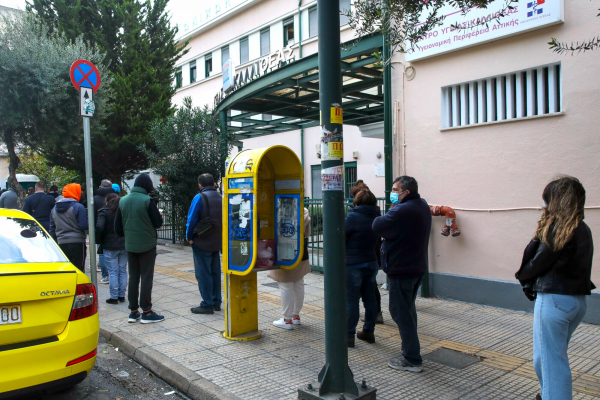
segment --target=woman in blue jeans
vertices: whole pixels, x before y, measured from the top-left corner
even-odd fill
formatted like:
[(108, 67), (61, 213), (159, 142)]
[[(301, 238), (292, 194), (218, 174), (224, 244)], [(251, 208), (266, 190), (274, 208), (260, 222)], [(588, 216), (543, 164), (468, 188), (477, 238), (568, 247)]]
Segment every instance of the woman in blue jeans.
[(585, 189), (577, 179), (569, 176), (562, 176), (549, 183), (544, 190), (542, 197), (544, 202), (543, 212), (533, 239), (525, 250), (521, 267), (515, 275), (521, 284), (526, 295), (531, 300), (535, 300), (534, 315), (534, 366), (540, 385), (540, 392), (535, 399), (552, 400), (565, 400), (572, 399), (572, 380), (567, 351), (571, 336), (586, 314), (586, 297), (595, 287), (591, 280), (591, 273), (593, 254), (593, 243), (590, 229), (584, 222)]
[[(372, 230), (373, 220), (380, 215), (380, 209), (376, 204), (377, 200), (374, 194), (365, 187), (354, 194), (353, 207), (348, 214), (345, 221), (346, 251), (347, 321), (348, 347), (354, 347), (355, 341), (355, 334), (358, 339), (371, 343), (375, 343), (374, 330), (378, 312), (377, 299), (377, 286), (376, 279), (378, 268), (376, 249), (380, 238)], [(365, 318), (362, 331), (356, 333), (356, 328), (359, 318), (359, 302), (362, 297), (365, 310)]]
[(110, 304), (117, 304), (125, 301), (128, 277), (127, 272), (127, 263), (128, 257), (125, 248), (125, 238), (118, 235), (115, 230), (114, 223), (119, 204), (120, 198), (116, 193), (107, 194), (106, 201), (107, 205), (100, 209), (98, 213), (98, 219), (96, 225), (96, 242), (102, 246), (104, 253), (106, 267), (109, 273), (109, 286), (110, 298), (105, 301)]

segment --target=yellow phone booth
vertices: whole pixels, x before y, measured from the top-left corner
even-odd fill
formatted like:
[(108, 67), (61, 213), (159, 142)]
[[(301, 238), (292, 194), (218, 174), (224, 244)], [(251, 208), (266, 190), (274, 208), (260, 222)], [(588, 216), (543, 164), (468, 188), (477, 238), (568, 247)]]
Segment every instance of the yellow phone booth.
[(303, 168), (296, 154), (286, 146), (274, 146), (266, 148), (242, 151), (228, 165), (224, 182), (223, 217), (223, 267), (225, 275), (225, 303), (226, 309), (224, 337), (233, 340), (249, 341), (259, 338), (261, 334), (258, 328), (257, 272), (280, 268), (293, 269), (300, 263), (304, 245), (304, 237)]

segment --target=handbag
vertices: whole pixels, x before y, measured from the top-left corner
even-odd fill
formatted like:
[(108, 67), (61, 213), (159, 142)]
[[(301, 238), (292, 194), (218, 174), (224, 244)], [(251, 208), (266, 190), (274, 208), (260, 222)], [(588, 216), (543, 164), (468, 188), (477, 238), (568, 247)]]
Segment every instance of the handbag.
[(207, 197), (204, 193), (200, 193), (201, 197), (201, 201), (206, 205), (207, 214), (208, 216), (204, 218), (201, 218), (199, 222), (195, 224), (193, 231), (195, 237), (204, 238), (214, 225), (211, 220), (210, 205)]

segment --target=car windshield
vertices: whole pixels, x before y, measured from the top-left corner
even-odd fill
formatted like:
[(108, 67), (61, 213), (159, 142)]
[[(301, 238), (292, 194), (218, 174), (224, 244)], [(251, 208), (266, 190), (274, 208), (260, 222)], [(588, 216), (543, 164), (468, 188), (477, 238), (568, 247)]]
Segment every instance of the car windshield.
[(67, 260), (51, 237), (40, 227), (36, 221), (28, 219), (7, 217), (0, 216), (0, 264), (23, 263), (38, 263), (69, 262)]

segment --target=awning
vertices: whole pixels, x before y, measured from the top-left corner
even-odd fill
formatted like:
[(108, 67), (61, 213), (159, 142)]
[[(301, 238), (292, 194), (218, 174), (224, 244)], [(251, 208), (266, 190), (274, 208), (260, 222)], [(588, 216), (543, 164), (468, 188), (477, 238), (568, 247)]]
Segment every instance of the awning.
[[(245, 84), (219, 102), (215, 112), (240, 111), (241, 115), (227, 115), (228, 130), (235, 133), (236, 139), (243, 139), (295, 130), (319, 125), (319, 84), (318, 53), (311, 55), (288, 64)], [(363, 125), (383, 121), (384, 107), (383, 78), (382, 67), (376, 54), (383, 51), (383, 36), (373, 35), (342, 44), (340, 66), (342, 74), (343, 120), (346, 125)], [(262, 114), (271, 115), (271, 120), (252, 119), (251, 117)]]

